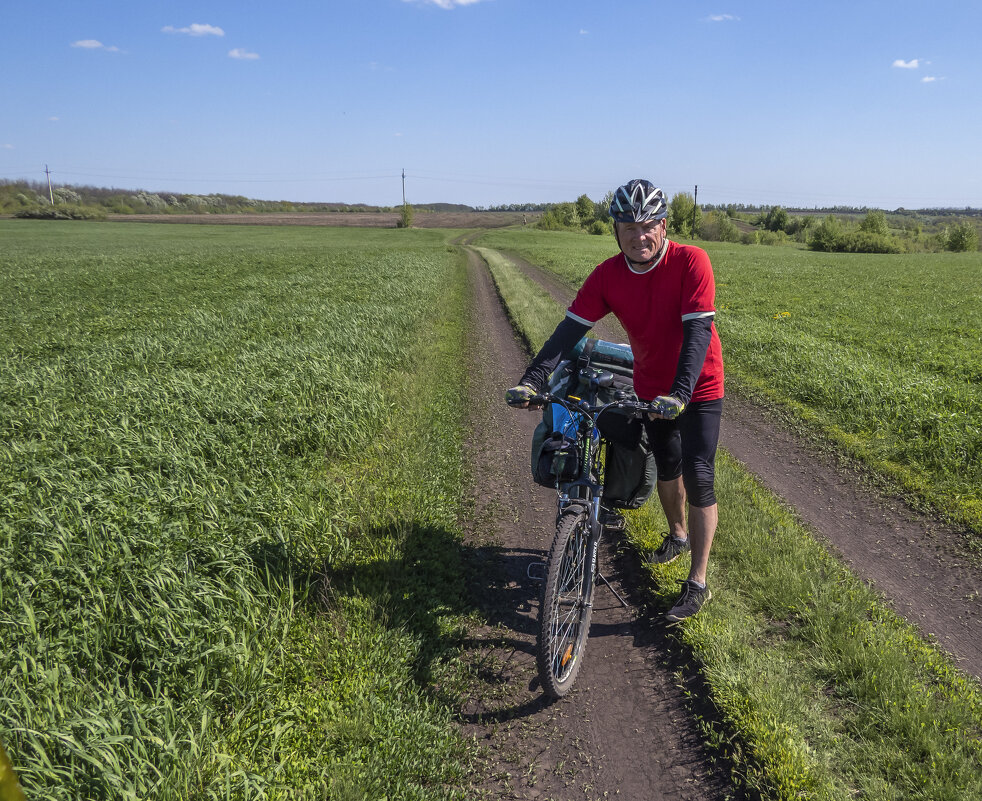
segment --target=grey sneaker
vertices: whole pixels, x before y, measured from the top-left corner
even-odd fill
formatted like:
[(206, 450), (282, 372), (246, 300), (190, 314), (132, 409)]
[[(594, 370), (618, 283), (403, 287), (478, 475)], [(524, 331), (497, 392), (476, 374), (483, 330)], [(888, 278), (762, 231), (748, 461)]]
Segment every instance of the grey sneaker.
[(656, 550), (649, 553), (646, 562), (654, 564), (666, 564), (672, 562), (681, 555), (689, 551), (689, 544), (688, 540), (681, 540), (676, 538), (670, 534), (667, 534), (662, 543)]
[(703, 605), (712, 599), (712, 594), (708, 587), (701, 588), (690, 580), (681, 582), (682, 586), (681, 594), (672, 608), (664, 616), (669, 622), (676, 623), (694, 615), (699, 612)]

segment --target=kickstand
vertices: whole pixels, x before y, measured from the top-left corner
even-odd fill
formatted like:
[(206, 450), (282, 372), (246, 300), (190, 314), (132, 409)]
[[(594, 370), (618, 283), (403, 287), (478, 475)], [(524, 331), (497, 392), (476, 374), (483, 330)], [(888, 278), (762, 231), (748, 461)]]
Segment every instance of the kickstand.
[(527, 567), (527, 576), (531, 581), (541, 582), (545, 581), (546, 575), (546, 562), (532, 562)]
[(609, 582), (598, 569), (596, 576), (596, 581), (604, 584), (618, 600), (624, 608), (630, 608), (628, 604), (617, 592)]

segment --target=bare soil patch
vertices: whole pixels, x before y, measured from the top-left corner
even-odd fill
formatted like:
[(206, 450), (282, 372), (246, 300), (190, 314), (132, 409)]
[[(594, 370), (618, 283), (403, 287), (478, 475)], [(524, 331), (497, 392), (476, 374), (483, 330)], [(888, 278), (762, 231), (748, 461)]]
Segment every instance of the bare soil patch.
[(698, 799), (708, 801), (734, 796), (723, 767), (714, 767), (703, 747), (675, 671), (687, 674), (684, 659), (662, 626), (636, 610), (644, 604), (636, 591), (637, 556), (608, 537), (601, 554), (601, 570), (633, 607), (625, 610), (605, 587), (599, 586), (585, 662), (571, 696), (550, 705), (538, 685), (535, 663), (535, 636), (540, 587), (527, 573), (529, 566), (545, 559), (555, 526), (555, 493), (532, 484), (529, 474), (528, 447), (538, 414), (509, 410), (503, 403), (503, 389), (517, 381), (527, 358), (504, 313), (484, 265), (474, 252), (467, 251), (473, 294), (471, 397), (471, 436), (466, 449), (473, 476), (474, 515), (469, 527), (474, 597), (487, 623), (468, 643), (468, 656), (476, 678), (475, 692), (461, 714), (464, 728), (486, 746), (490, 779), (482, 788), (489, 797), (507, 799)]

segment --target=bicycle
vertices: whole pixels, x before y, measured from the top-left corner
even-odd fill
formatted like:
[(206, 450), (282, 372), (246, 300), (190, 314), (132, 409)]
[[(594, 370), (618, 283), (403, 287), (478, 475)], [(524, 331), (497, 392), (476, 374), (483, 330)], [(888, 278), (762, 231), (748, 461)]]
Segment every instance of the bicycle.
[(603, 497), (604, 469), (601, 449), (604, 444), (597, 425), (600, 415), (608, 411), (639, 417), (654, 409), (651, 404), (626, 398), (626, 392), (609, 403), (595, 404), (599, 390), (613, 384), (614, 376), (610, 372), (590, 367), (581, 367), (579, 373), (588, 386), (587, 398), (540, 393), (531, 399), (530, 405), (559, 404), (569, 412), (575, 431), (574, 447), (569, 453), (557, 452), (557, 459), (575, 458), (579, 460), (575, 475), (571, 480), (557, 482), (558, 500), (555, 535), (545, 565), (544, 583), (539, 610), (537, 664), (540, 681), (546, 694), (558, 700), (570, 691), (582, 664), (593, 608), (593, 591), (596, 583), (603, 582), (626, 608), (626, 603), (601, 574), (598, 567), (598, 549), (604, 526), (601, 520), (601, 505)]

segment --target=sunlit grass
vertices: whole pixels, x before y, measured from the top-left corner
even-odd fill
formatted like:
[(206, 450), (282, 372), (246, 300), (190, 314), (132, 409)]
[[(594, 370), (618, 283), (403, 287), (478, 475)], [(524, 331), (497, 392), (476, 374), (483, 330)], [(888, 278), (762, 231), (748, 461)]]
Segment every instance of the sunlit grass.
[(466, 747), (449, 722), (462, 594), (458, 564), (463, 287), (459, 263), (438, 232), (0, 223), (4, 245), (0, 258), (0, 626), (0, 735), (30, 798), (194, 798), (452, 797), (466, 768)]

